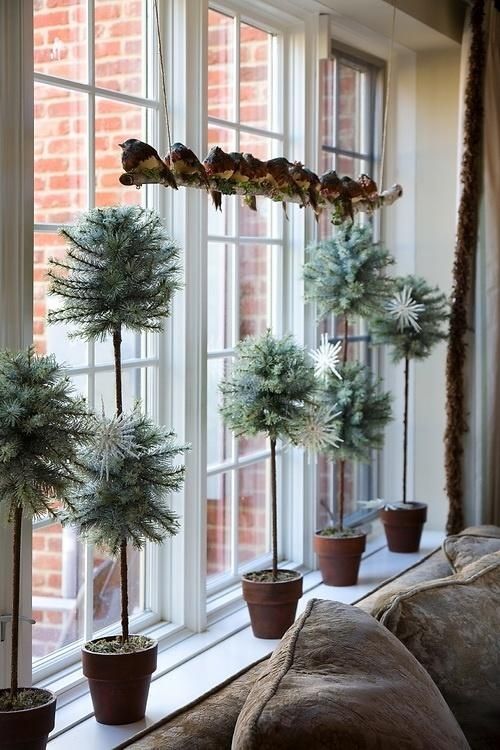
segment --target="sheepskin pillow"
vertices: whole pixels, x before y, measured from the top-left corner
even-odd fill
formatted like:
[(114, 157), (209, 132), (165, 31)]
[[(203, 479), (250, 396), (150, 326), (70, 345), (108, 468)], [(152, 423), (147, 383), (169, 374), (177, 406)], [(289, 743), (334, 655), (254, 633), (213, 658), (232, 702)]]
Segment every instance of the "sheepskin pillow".
[(473, 750), (492, 750), (500, 747), (500, 551), (483, 556), (452, 576), (420, 584), (403, 593), (397, 594), (378, 618), (396, 636), (424, 667), (440, 690), (460, 725)]
[(449, 536), (443, 542), (443, 551), (451, 566), (455, 572), (460, 572), (464, 567), (486, 555), (500, 550), (500, 538), (494, 536), (480, 535), (461, 534)]
[(465, 750), (469, 746), (453, 715), (427, 673), (395, 637), (368, 614), (353, 606), (331, 601), (311, 600), (303, 614), (287, 632), (249, 694), (237, 721), (231, 750), (379, 750)]

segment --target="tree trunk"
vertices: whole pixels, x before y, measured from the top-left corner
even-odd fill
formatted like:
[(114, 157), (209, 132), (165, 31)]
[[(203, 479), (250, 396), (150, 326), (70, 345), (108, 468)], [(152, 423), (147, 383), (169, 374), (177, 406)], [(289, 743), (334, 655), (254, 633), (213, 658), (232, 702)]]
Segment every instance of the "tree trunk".
[(403, 429), (403, 476), (402, 495), (403, 503), (407, 502), (406, 498), (407, 494), (407, 454), (408, 432), (408, 417), (409, 383), (409, 360), (407, 356), (405, 359), (404, 376), (404, 406)]
[(272, 547), (272, 580), (276, 582), (278, 571), (278, 554), (277, 531), (277, 493), (276, 470), (276, 438), (270, 438), (271, 450), (271, 525)]
[(18, 690), (18, 675), (19, 641), (20, 603), (20, 583), (21, 549), (22, 519), (23, 515), (22, 507), (16, 507), (14, 515), (13, 548), (12, 596), (12, 633), (11, 656), (11, 675), (10, 698), (12, 702), (15, 698)]
[[(128, 641), (129, 635), (128, 596), (128, 574), (127, 551), (127, 540), (123, 539), (120, 545), (120, 581), (121, 603), (121, 614), (122, 642)], [(114, 365), (115, 371), (115, 383), (116, 415), (121, 415), (123, 411), (121, 356), (121, 346), (122, 340), (120, 327), (113, 332)]]
[[(343, 530), (345, 498), (345, 460), (340, 460), (339, 471), (340, 475), (339, 480), (339, 528), (341, 532)], [(348, 350), (348, 318), (344, 317), (344, 324), (342, 362), (344, 366), (347, 362)]]

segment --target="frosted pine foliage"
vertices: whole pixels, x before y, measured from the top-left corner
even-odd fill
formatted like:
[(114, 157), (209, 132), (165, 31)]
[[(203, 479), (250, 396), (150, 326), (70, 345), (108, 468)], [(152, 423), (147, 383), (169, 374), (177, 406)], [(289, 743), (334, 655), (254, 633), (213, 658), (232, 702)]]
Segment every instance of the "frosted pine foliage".
[(398, 294), (402, 295), (405, 289), (411, 290), (411, 299), (415, 305), (420, 306), (418, 312), (418, 328), (412, 324), (401, 328), (399, 319), (392, 310), (387, 309), (371, 320), (369, 326), (372, 339), (375, 344), (386, 344), (392, 347), (392, 358), (395, 362), (407, 358), (423, 359), (429, 356), (433, 348), (438, 342), (447, 338), (448, 332), (449, 305), (446, 296), (436, 287), (432, 287), (421, 277), (409, 275), (404, 277), (395, 277), (394, 282)]
[(90, 438), (89, 418), (84, 400), (74, 396), (74, 387), (69, 379), (65, 377), (53, 356), (38, 356), (32, 348), (18, 352), (0, 351), (0, 502), (8, 519), (12, 519), (15, 509), (22, 506), (26, 516), (36, 517), (51, 513), (54, 500), (63, 496), (75, 478), (75, 465), (79, 444)]
[(87, 340), (100, 339), (124, 327), (136, 331), (161, 329), (163, 318), (169, 315), (172, 296), (181, 285), (178, 247), (170, 240), (158, 213), (136, 206), (119, 206), (93, 209), (83, 214), (77, 225), (62, 228), (60, 232), (69, 244), (65, 260), (51, 259), (48, 275), (52, 281), (48, 292), (62, 298), (63, 306), (49, 312), (49, 323), (70, 323), (76, 328), (71, 335), (80, 335)]
[(340, 374), (337, 368), (339, 364), (342, 347), (341, 341), (333, 344), (328, 341), (328, 334), (324, 332), (321, 336), (321, 341), (320, 345), (317, 349), (309, 352), (314, 362), (315, 372), (316, 378), (325, 378), (331, 373), (340, 378)]
[(368, 463), (371, 459), (371, 450), (382, 448), (384, 439), (384, 428), (391, 418), (391, 398), (389, 393), (381, 391), (381, 380), (376, 378), (368, 367), (356, 362), (347, 361), (340, 369), (342, 380), (330, 374), (324, 387), (323, 397), (327, 403), (332, 405), (338, 413), (336, 418), (339, 440), (339, 444), (324, 451), (332, 460), (356, 460)]
[(310, 260), (304, 265), (305, 295), (306, 301), (315, 302), (318, 308), (318, 317), (321, 319), (331, 314), (340, 315), (350, 318), (358, 316), (365, 318), (370, 318), (384, 309), (384, 305), (393, 292), (392, 280), (384, 275), (385, 271), (394, 261), (391, 255), (378, 243), (373, 243), (370, 227), (353, 226), (350, 230), (341, 229), (333, 238), (323, 241), (309, 249)]
[(231, 376), (222, 382), (220, 387), (223, 397), (221, 413), (227, 425), (238, 436), (251, 436), (262, 432), (272, 439), (294, 439), (297, 424), (301, 421), (305, 405), (313, 400), (317, 385), (313, 367), (304, 348), (296, 344), (292, 336), (276, 339), (269, 330), (263, 336), (246, 338), (236, 346), (236, 357)]
[[(179, 528), (178, 518), (167, 503), (169, 495), (180, 490), (184, 482), (185, 467), (175, 463), (175, 459), (186, 450), (187, 446), (179, 444), (174, 433), (156, 425), (147, 417), (140, 413), (138, 406), (132, 414), (124, 414), (121, 423), (124, 429), (109, 430), (110, 420), (96, 416), (95, 439), (79, 456), (81, 467), (80, 475), (81, 485), (69, 497), (72, 509), (64, 515), (63, 520), (75, 526), (83, 537), (116, 555), (123, 539), (140, 549), (147, 540), (158, 543), (167, 535), (176, 534)], [(110, 445), (113, 435), (116, 440), (115, 446)], [(107, 439), (103, 441), (102, 434), (107, 433)], [(124, 430), (127, 434), (127, 439), (123, 440)]]

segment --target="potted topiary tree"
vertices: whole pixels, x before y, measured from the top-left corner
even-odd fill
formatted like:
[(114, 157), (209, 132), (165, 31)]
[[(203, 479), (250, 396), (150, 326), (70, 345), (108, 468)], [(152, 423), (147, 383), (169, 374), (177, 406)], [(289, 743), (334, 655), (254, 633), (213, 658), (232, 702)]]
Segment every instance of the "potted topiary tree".
[(49, 691), (18, 686), (19, 633), (20, 617), (20, 574), (23, 518), (31, 518), (48, 514), (56, 515), (57, 500), (64, 496), (70, 483), (75, 479), (74, 468), (78, 443), (89, 438), (88, 416), (85, 402), (73, 396), (70, 380), (65, 378), (53, 357), (39, 357), (30, 349), (18, 352), (0, 351), (0, 503), (2, 514), (13, 526), (12, 558), (13, 562), (12, 587), (11, 673), (10, 688), (0, 690), (0, 746), (6, 750), (43, 750), (46, 746), (47, 738), (54, 725), (55, 711), (55, 696)]
[(306, 415), (314, 402), (317, 385), (313, 368), (304, 349), (297, 345), (291, 336), (276, 339), (269, 330), (263, 336), (246, 338), (236, 346), (236, 357), (231, 376), (221, 383), (222, 400), (221, 413), (226, 423), (236, 436), (253, 436), (260, 433), (267, 435), (270, 444), (272, 569), (245, 574), (242, 580), (243, 596), (248, 605), (254, 636), (261, 638), (280, 638), (294, 621), (298, 600), (302, 594), (302, 575), (294, 571), (278, 569), (277, 508), (276, 449), (278, 438), (296, 442)]
[(421, 277), (411, 275), (394, 278), (395, 293), (391, 300), (386, 303), (384, 314), (372, 319), (370, 326), (373, 342), (380, 344), (389, 344), (392, 348), (392, 358), (394, 362), (404, 361), (403, 459), (402, 502), (386, 504), (379, 514), (384, 525), (389, 549), (396, 552), (414, 552), (419, 549), (421, 534), (427, 515), (427, 504), (407, 500), (407, 461), (409, 382), (409, 367), (411, 359), (422, 360), (429, 356), (433, 348), (438, 342), (447, 338), (447, 331), (444, 327), (448, 319), (448, 303), (445, 295), (436, 287), (432, 287)]
[(103, 416), (95, 419), (94, 436), (92, 441), (79, 456), (81, 488), (77, 487), (68, 498), (69, 509), (62, 520), (75, 525), (82, 537), (121, 558), (121, 635), (99, 638), (85, 644), (82, 650), (83, 670), (88, 679), (97, 722), (108, 724), (126, 724), (144, 717), (151, 677), (156, 668), (157, 642), (148, 637), (129, 634), (127, 571), (126, 559), (121, 553), (125, 543), (131, 543), (138, 549), (142, 549), (146, 541), (157, 543), (177, 532), (179, 527), (178, 519), (167, 504), (167, 496), (183, 487), (185, 466), (174, 465), (174, 459), (188, 447), (176, 442), (174, 433), (156, 425), (139, 411), (138, 405), (133, 412), (109, 418)]
[(345, 461), (370, 462), (373, 450), (382, 448), (384, 437), (384, 428), (391, 418), (390, 394), (381, 391), (381, 380), (374, 377), (369, 368), (357, 362), (344, 361), (340, 367), (338, 378), (332, 371), (326, 374), (323, 391), (326, 402), (335, 405), (338, 443), (323, 446), (322, 453), (334, 461), (338, 461), (340, 470), (338, 506), (337, 513), (328, 508), (333, 524), (315, 533), (314, 542), (324, 583), (337, 586), (354, 585), (357, 580), (361, 557), (365, 549), (366, 535), (358, 530), (344, 527), (345, 491)]
[[(122, 417), (123, 409), (121, 343), (124, 328), (138, 332), (161, 329), (163, 320), (169, 314), (172, 296), (180, 286), (179, 251), (169, 238), (159, 217), (155, 212), (135, 206), (120, 206), (91, 210), (83, 215), (77, 225), (61, 229), (61, 234), (69, 242), (66, 260), (52, 260), (49, 275), (52, 281), (50, 291), (62, 299), (61, 307), (49, 313), (49, 322), (69, 323), (74, 326), (71, 336), (79, 335), (88, 340), (101, 340), (109, 335), (112, 339), (115, 377), (116, 429), (121, 432), (131, 421)], [(151, 470), (143, 475), (135, 464), (134, 453), (153, 464), (157, 454), (160, 474), (163, 462), (183, 449), (165, 442), (148, 423), (139, 421), (130, 434), (134, 448), (123, 456), (123, 477), (111, 473), (105, 489), (102, 478), (89, 490), (96, 504), (96, 513), (102, 515), (107, 508), (103, 498), (108, 497), (108, 511), (117, 503), (121, 507), (120, 492), (113, 490), (120, 484), (130, 508), (136, 495), (132, 485), (135, 477), (145, 483), (144, 496), (149, 515), (143, 522), (168, 534), (176, 530), (175, 520), (163, 509), (163, 492), (175, 490), (180, 480), (179, 468), (165, 464), (162, 480), (156, 480)], [(106, 537), (104, 518), (99, 531), (97, 525), (91, 528), (84, 523), (86, 516), (79, 517), (78, 507), (75, 518), (83, 529), (104, 543), (112, 541), (111, 548), (120, 557), (121, 614), (122, 632), (120, 642), (123, 660), (116, 658), (117, 640), (101, 643), (92, 660), (92, 678), (99, 679), (95, 664), (99, 663), (106, 680), (116, 664), (118, 683), (123, 685), (123, 671), (119, 664), (121, 660), (130, 678), (131, 663), (138, 663), (138, 684), (145, 674), (140, 652), (144, 650), (142, 641), (128, 635), (128, 575), (127, 546), (130, 540), (140, 546), (145, 539), (154, 537), (134, 526), (133, 514), (119, 527), (123, 533), (120, 539)], [(120, 723), (136, 721), (143, 716), (145, 709), (124, 713), (119, 689), (116, 712), (104, 706), (99, 697), (94, 704), (97, 719), (105, 723)], [(154, 671), (157, 646), (156, 642), (147, 666)], [(89, 662), (87, 643), (83, 650), (84, 670)], [(95, 470), (87, 466), (87, 474), (96, 483)]]
[(340, 316), (343, 326), (342, 363), (337, 372), (328, 364), (334, 355), (332, 346), (325, 337), (320, 348), (314, 354), (318, 374), (325, 379), (324, 387), (325, 399), (339, 410), (339, 444), (328, 449), (326, 454), (339, 462), (339, 478), (338, 517), (335, 524), (315, 533), (314, 543), (318, 555), (324, 582), (331, 585), (351, 585), (356, 582), (366, 538), (365, 534), (344, 528), (345, 482), (345, 464), (347, 459), (369, 460), (370, 448), (380, 448), (384, 428), (390, 417), (389, 395), (379, 393), (379, 381), (374, 381), (368, 368), (348, 361), (349, 321), (359, 317), (369, 319), (381, 311), (393, 288), (392, 281), (383, 274), (394, 261), (385, 248), (372, 240), (371, 230), (367, 227), (349, 225), (341, 227), (333, 238), (324, 241), (310, 250), (310, 259), (304, 266), (304, 277), (306, 285), (306, 300), (317, 304), (319, 320), (331, 315)]

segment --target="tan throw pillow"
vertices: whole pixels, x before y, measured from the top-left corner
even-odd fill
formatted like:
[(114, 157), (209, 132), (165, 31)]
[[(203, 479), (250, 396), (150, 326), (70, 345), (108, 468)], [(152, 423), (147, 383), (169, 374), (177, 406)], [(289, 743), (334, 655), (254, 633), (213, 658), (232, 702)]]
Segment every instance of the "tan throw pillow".
[(500, 551), (482, 557), (464, 568), (461, 572), (447, 578), (423, 583), (395, 596), (384, 612), (379, 615), (380, 622), (396, 635), (425, 668), (439, 688), (463, 730), (473, 750), (492, 750), (500, 747)]
[(468, 565), (486, 555), (500, 550), (500, 538), (492, 536), (484, 536), (464, 534), (449, 536), (443, 542), (443, 551), (451, 566), (455, 572), (459, 572)]
[(311, 600), (303, 614), (287, 632), (271, 658), (266, 669), (254, 685), (238, 718), (231, 750), (415, 750), (462, 750), (469, 747), (457, 723), (436, 687), (425, 671), (399, 641), (369, 615), (356, 607), (332, 601)]

